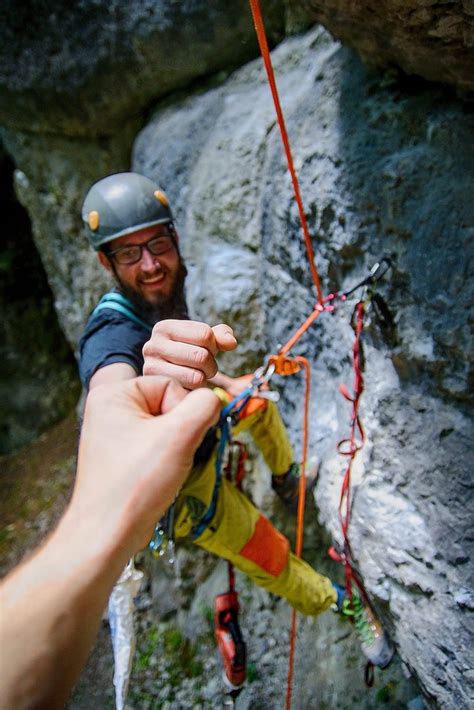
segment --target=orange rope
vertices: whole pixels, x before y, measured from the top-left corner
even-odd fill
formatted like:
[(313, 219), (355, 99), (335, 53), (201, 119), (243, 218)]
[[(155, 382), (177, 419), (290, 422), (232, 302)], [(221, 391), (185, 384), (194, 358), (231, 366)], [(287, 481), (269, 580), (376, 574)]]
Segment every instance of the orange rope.
[(286, 355), (296, 343), (308, 329), (315, 321), (323, 311), (323, 308), (316, 308), (310, 315), (306, 320), (294, 334), (287, 342), (286, 344), (281, 347), (279, 351), (279, 355), (282, 356)]
[[(295, 555), (299, 558), (301, 557), (303, 544), (304, 516), (306, 489), (306, 463), (308, 446), (309, 430), (309, 409), (310, 387), (310, 369), (308, 360), (303, 357), (299, 356), (293, 359), (298, 365), (302, 365), (305, 370), (305, 393), (303, 427), (303, 442), (301, 464), (301, 473), (299, 483), (299, 492), (297, 516), (297, 533), (295, 551)], [(292, 610), (292, 620), (290, 634), (290, 643), (289, 662), (287, 683), (286, 710), (290, 710), (291, 706), (292, 685), (296, 635), (296, 624), (297, 618), (296, 609)]]
[[(313, 282), (317, 296), (317, 303), (315, 309), (284, 346), (280, 348), (278, 355), (271, 357), (269, 361), (275, 363), (276, 373), (283, 375), (293, 375), (303, 366), (305, 370), (305, 394), (303, 432), (303, 446), (299, 487), (295, 555), (301, 557), (303, 541), (305, 495), (306, 491), (305, 476), (307, 452), (308, 447), (310, 379), (310, 369), (308, 361), (303, 357), (289, 358), (285, 356), (325, 309), (319, 276), (315, 263), (314, 254), (300, 191), (299, 184), (294, 165), (284, 118), (280, 102), (260, 8), (259, 0), (249, 0), (256, 32), (272, 95), (283, 144), (291, 177), (305, 242), (307, 257)], [(286, 710), (290, 710), (291, 706), (292, 685), (296, 636), (296, 612), (293, 608), (290, 636), (290, 645), (286, 703)]]
[(301, 224), (303, 230), (308, 260), (314, 285), (316, 290), (318, 303), (322, 303), (323, 299), (320, 281), (317, 269), (314, 262), (314, 254), (300, 191), (299, 184), (294, 165), (284, 118), (282, 111), (277, 88), (263, 21), (260, 8), (259, 0), (249, 0), (255, 28), (274, 103), (283, 144), (292, 181), (296, 200), (298, 207)]

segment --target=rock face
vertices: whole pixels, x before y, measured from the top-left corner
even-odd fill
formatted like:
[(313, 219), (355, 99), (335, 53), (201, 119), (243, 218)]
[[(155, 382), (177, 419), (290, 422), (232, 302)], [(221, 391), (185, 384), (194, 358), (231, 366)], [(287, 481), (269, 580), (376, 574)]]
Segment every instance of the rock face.
[[(470, 374), (468, 316), (472, 293), (467, 264), (474, 212), (469, 193), (474, 167), (473, 114), (435, 88), (412, 94), (401, 83), (380, 82), (349, 52), (318, 31), (287, 42), (273, 54), (317, 255), (316, 261), (326, 290), (345, 289), (360, 279), (383, 253), (392, 255), (394, 267), (381, 290), (395, 321), (393, 331), (383, 332), (372, 312), (365, 335), (366, 383), (362, 414), (369, 439), (354, 468), (355, 489), (352, 530), (353, 548), (370, 591), (382, 602), (404, 662), (415, 672), (426, 694), (444, 707), (469, 707), (469, 634), (466, 623), (472, 602), (469, 590), (470, 555), (468, 501), (472, 428), (468, 415)], [(176, 211), (184, 252), (191, 266), (189, 297), (195, 317), (212, 322), (222, 319), (232, 324), (243, 342), (237, 355), (227, 356), (227, 368), (255, 367), (265, 352), (275, 352), (310, 312), (315, 301), (298, 226), (298, 219), (268, 91), (259, 61), (234, 74), (222, 87), (163, 110), (139, 135), (134, 148), (133, 167), (166, 186)], [(322, 462), (317, 496), (320, 518), (338, 540), (337, 507), (344, 463), (336, 452), (337, 441), (348, 433), (350, 407), (337, 393), (338, 382), (352, 383), (350, 363), (352, 304), (347, 303), (333, 315), (325, 314), (295, 349), (313, 362), (314, 390), (311, 408), (311, 450)], [(283, 393), (283, 411), (296, 442), (300, 440), (302, 382), (278, 381)]]
[(439, 81), (453, 86), (462, 92), (472, 92), (474, 88), (474, 4), (472, 0), (462, 0), (447, 2), (436, 0), (417, 0), (410, 2), (403, 0), (356, 0), (349, 3), (342, 0), (301, 0), (300, 4), (307, 13), (308, 18), (325, 26), (333, 35), (358, 51), (366, 62), (380, 66), (399, 66), (408, 74), (415, 74), (432, 81)]
[(0, 206), (3, 217), (0, 253), (0, 299), (2, 315), (0, 326), (0, 359), (2, 363), (0, 379), (0, 395), (2, 414), (0, 428), (0, 455), (8, 453), (36, 437), (46, 428), (66, 415), (76, 403), (80, 389), (77, 379), (77, 368), (72, 352), (58, 324), (52, 296), (40, 258), (32, 240), (30, 220), (26, 211), (19, 203), (13, 191), (13, 163), (0, 154)]
[[(256, 55), (258, 50), (246, 0), (229, 3), (219, 0), (210, 4), (201, 0), (148, 0), (131, 4), (125, 0), (113, 0), (107, 3), (85, 0), (69, 6), (57, 0), (44, 6), (32, 1), (20, 4), (7, 0), (3, 3), (0, 36), (0, 122), (22, 130), (79, 135), (111, 136), (133, 115), (139, 115), (152, 101), (197, 79), (230, 66), (237, 66)], [(271, 0), (267, 9), (269, 35), (274, 40), (283, 37), (284, 18), (281, 0)]]
[[(392, 314), (394, 327), (382, 329), (372, 309), (364, 332), (366, 389), (361, 410), (368, 443), (356, 459), (351, 537), (358, 565), (407, 667), (417, 679), (426, 698), (445, 708), (469, 708), (473, 684), (468, 632), (472, 608), (472, 545), (470, 505), (472, 436), (471, 360), (472, 283), (469, 279), (473, 231), (474, 117), (471, 109), (445, 89), (367, 70), (354, 54), (318, 29), (283, 43), (274, 53), (275, 68), (324, 292), (347, 289), (367, 274), (370, 266), (385, 253), (391, 255), (393, 268), (379, 288)], [(252, 62), (224, 80), (158, 107), (139, 135), (143, 120), (130, 113), (162, 95), (162, 90), (131, 88), (126, 67), (113, 63), (119, 53), (113, 31), (108, 41), (113, 51), (102, 60), (82, 55), (82, 69), (57, 87), (58, 105), (41, 106), (40, 97), (54, 97), (53, 85), (39, 85), (35, 95), (31, 75), (4, 74), (3, 140), (16, 165), (16, 191), (31, 216), (34, 236), (53, 289), (61, 325), (73, 344), (104, 282), (79, 222), (79, 207), (88, 185), (99, 176), (128, 167), (128, 151), (133, 142), (132, 167), (159, 181), (171, 198), (189, 271), (188, 294), (194, 317), (211, 322), (226, 321), (234, 327), (241, 342), (237, 353), (226, 355), (221, 366), (230, 373), (257, 366), (267, 352), (275, 352), (312, 310), (315, 301), (290, 183), (261, 62)], [(348, 433), (350, 406), (337, 392), (339, 382), (351, 385), (352, 301), (322, 316), (294, 350), (312, 362), (311, 451), (321, 462), (317, 499), (320, 520), (329, 535), (340, 541), (337, 509), (344, 462), (336, 453), (336, 443)], [(354, 648), (330, 629), (330, 620), (304, 623), (304, 668), (319, 670), (300, 675), (295, 706), (306, 707), (315, 696), (353, 708), (355, 677), (340, 675), (334, 690), (334, 667), (346, 667)], [(297, 377), (274, 381), (282, 394), (282, 411), (297, 449), (301, 443), (302, 381)], [(185, 70), (174, 81), (173, 88), (218, 67), (210, 61), (193, 73), (193, 52)], [(127, 40), (119, 43), (132, 67), (146, 44)], [(391, 697), (394, 708), (410, 699), (398, 667), (392, 681), (404, 691)], [(123, 130), (103, 136), (102, 114), (115, 126), (127, 115)], [(313, 561), (322, 564), (323, 545), (317, 536), (310, 540)], [(105, 103), (105, 89), (118, 83), (116, 103)], [(262, 705), (270, 698), (263, 684), (254, 698)], [(452, 66), (449, 45), (439, 64)], [(373, 707), (377, 699), (367, 696), (358, 706)], [(79, 97), (74, 107), (65, 105), (71, 92)], [(47, 51), (52, 76), (59, 67)], [(158, 4), (181, 13), (177, 3)], [(201, 3), (180, 3), (191, 12)], [(41, 130), (77, 136), (49, 135)]]

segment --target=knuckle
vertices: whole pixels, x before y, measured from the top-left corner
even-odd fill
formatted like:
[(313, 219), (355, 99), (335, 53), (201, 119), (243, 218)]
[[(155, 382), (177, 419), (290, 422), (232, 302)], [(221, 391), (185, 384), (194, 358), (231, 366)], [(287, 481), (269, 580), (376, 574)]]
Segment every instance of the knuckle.
[(212, 329), (208, 324), (202, 323), (200, 327), (199, 337), (201, 342), (206, 346), (212, 343), (214, 339), (214, 335)]
[(161, 320), (157, 322), (156, 322), (153, 328), (152, 332), (153, 334), (157, 333), (166, 332), (168, 321), (166, 320)]
[(153, 374), (153, 369), (151, 365), (146, 361), (145, 361), (143, 366), (143, 370), (142, 371), (144, 375), (148, 375)]
[(209, 359), (209, 355), (208, 351), (202, 348), (197, 347), (193, 349), (191, 354), (192, 362), (197, 366), (204, 366)]
[(196, 389), (204, 385), (206, 381), (204, 374), (200, 371), (194, 369), (190, 374), (189, 385), (192, 389)]
[(162, 369), (160, 369), (159, 364), (154, 360), (145, 360), (142, 371), (144, 375), (163, 375)]

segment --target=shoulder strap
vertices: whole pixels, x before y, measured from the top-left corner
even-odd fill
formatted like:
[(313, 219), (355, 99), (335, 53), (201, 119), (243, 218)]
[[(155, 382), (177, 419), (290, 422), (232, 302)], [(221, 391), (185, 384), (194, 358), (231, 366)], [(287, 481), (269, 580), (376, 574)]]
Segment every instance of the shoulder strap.
[(93, 315), (103, 310), (108, 309), (117, 311), (124, 315), (137, 324), (144, 328), (151, 333), (152, 327), (138, 316), (134, 310), (132, 303), (126, 297), (119, 293), (113, 291), (107, 293), (102, 297), (92, 314)]

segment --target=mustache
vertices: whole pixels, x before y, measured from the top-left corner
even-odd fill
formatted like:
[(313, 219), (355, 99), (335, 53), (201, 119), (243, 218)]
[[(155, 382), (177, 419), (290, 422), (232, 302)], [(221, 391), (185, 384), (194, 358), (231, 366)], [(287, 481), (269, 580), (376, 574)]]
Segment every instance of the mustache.
[[(142, 298), (139, 293), (122, 282), (114, 267), (113, 268), (115, 279), (120, 291), (131, 300), (143, 319), (153, 325), (159, 320), (170, 318), (183, 319), (189, 318), (185, 292), (185, 282), (187, 274), (187, 269), (184, 261), (180, 259), (179, 269), (174, 282), (171, 294), (158, 304), (152, 305)], [(154, 278), (150, 273), (149, 277)], [(161, 270), (166, 272), (166, 268)]]
[(147, 271), (146, 275), (141, 276), (139, 279), (140, 282), (145, 283), (152, 281), (156, 278), (156, 276), (166, 275), (167, 273), (167, 269), (163, 269), (162, 267), (158, 267), (152, 272)]

